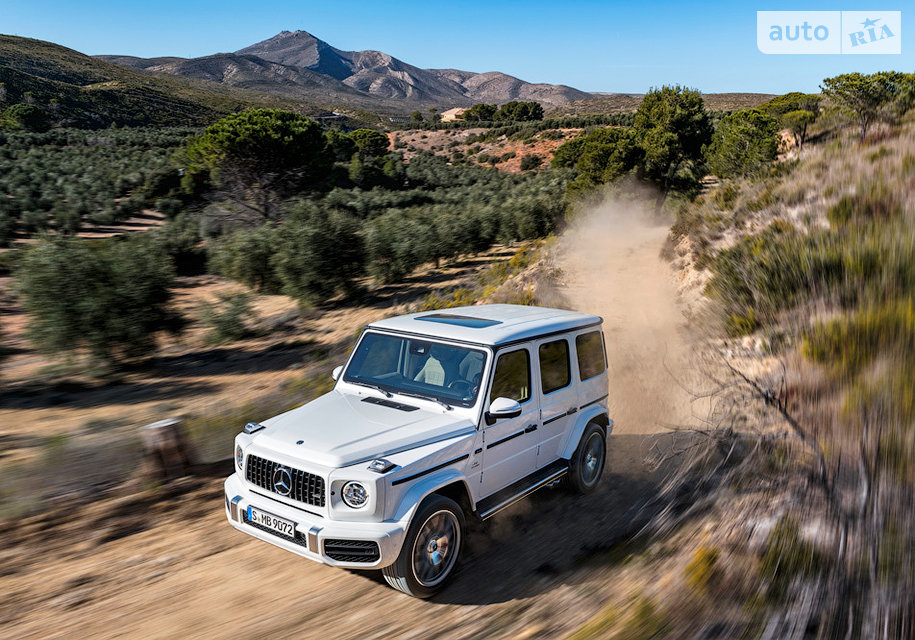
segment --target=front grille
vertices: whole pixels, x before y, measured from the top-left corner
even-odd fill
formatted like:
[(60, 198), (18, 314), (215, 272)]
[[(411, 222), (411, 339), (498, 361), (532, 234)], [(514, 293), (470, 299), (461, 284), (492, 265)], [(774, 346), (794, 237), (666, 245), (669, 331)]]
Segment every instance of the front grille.
[[(291, 489), (287, 497), (312, 506), (325, 507), (325, 494), (323, 478), (307, 472), (289, 467), (284, 467), (290, 474), (292, 481)], [(246, 479), (257, 486), (282, 496), (274, 487), (273, 475), (277, 468), (283, 466), (276, 462), (264, 459), (254, 455), (248, 455), (246, 469)]]
[(327, 556), (336, 561), (342, 562), (363, 563), (369, 563), (377, 561), (380, 557), (380, 552), (377, 543), (370, 541), (326, 539), (324, 542), (324, 551)]
[(243, 510), (242, 514), (243, 522), (247, 525), (265, 532), (282, 539), (289, 541), (307, 548), (307, 539), (306, 534), (296, 531), (295, 538), (269, 528), (259, 523), (249, 520), (247, 516), (247, 512)]

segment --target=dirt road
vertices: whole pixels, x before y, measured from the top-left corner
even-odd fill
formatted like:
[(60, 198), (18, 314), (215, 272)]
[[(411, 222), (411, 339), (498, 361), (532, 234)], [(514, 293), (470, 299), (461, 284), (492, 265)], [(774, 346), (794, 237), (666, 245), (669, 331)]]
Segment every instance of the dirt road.
[(617, 434), (638, 434), (662, 432), (667, 426), (691, 422), (691, 393), (692, 374), (684, 318), (677, 304), (676, 291), (668, 264), (659, 257), (668, 232), (668, 226), (654, 221), (653, 216), (634, 203), (609, 200), (581, 219), (562, 239), (558, 259), (565, 276), (565, 295), (575, 309), (603, 316), (610, 377), (610, 407)]
[(565, 637), (625, 590), (625, 567), (615, 565), (605, 552), (640, 524), (639, 508), (654, 494), (657, 479), (640, 461), (660, 424), (677, 421), (682, 399), (663, 371), (680, 363), (679, 316), (659, 251), (666, 231), (662, 227), (644, 226), (608, 207), (566, 235), (559, 256), (568, 281), (567, 295), (577, 307), (604, 315), (611, 371), (611, 399), (617, 428), (611, 439), (607, 471), (600, 489), (589, 497), (572, 499), (559, 490), (545, 490), (492, 520), (483, 532), (472, 533), (462, 567), (452, 584), (433, 601), (416, 601), (388, 588), (374, 576), (341, 571), (308, 562), (234, 531), (224, 522), (220, 476), (229, 473), (229, 467), (214, 470), (211, 478), (184, 479), (167, 499), (141, 495), (115, 503), (100, 503), (73, 512), (57, 511), (5, 532), (0, 566), (0, 637), (30, 638), (486, 638)]

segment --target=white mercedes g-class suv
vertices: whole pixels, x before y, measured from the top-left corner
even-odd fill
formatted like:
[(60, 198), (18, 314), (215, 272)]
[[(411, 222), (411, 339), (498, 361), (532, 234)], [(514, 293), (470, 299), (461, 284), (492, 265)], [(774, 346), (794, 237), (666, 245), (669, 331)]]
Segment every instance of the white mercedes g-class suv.
[(586, 494), (599, 483), (606, 457), (606, 440), (614, 424), (607, 413), (608, 379), (600, 317), (567, 311), (514, 305), (483, 305), (412, 314), (381, 320), (365, 328), (345, 365), (334, 370), (335, 388), (314, 401), (260, 423), (248, 424), (235, 440), (236, 472), (225, 481), (225, 514), (235, 528), (301, 556), (330, 565), (358, 569), (381, 569), (389, 585), (415, 597), (428, 597), (440, 590), (453, 571), (463, 544), (467, 518), (486, 519), (538, 489), (562, 479), (575, 491)]

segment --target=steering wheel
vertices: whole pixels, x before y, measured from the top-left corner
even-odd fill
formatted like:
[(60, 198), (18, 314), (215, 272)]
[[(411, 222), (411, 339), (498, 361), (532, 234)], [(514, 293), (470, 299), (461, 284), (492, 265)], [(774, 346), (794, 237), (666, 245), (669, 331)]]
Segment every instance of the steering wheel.
[(447, 387), (456, 391), (462, 395), (465, 396), (469, 394), (473, 391), (474, 387), (473, 383), (463, 379), (458, 379), (451, 382)]

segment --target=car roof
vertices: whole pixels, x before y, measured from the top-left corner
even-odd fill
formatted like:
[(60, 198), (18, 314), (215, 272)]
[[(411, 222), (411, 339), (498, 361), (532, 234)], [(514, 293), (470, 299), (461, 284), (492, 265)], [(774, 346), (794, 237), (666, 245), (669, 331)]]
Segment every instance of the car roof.
[(540, 307), (504, 304), (491, 304), (460, 307), (415, 313), (381, 320), (371, 323), (370, 328), (428, 336), (484, 345), (497, 346), (536, 338), (542, 336), (569, 331), (600, 324), (603, 320), (599, 316), (564, 310)]

